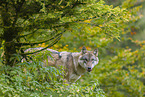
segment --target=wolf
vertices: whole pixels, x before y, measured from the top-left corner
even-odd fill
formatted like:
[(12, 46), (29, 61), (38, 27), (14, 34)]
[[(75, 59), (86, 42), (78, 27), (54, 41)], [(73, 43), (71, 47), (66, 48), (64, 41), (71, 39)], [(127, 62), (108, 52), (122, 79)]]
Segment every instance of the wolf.
[[(45, 66), (53, 66), (57, 68), (60, 68), (58, 67), (62, 66), (64, 71), (65, 71), (64, 78), (68, 83), (72, 83), (77, 81), (81, 76), (82, 75), (86, 72), (91, 72), (94, 66), (98, 64), (99, 60), (98, 55), (98, 49), (96, 49), (93, 51), (87, 51), (86, 47), (83, 47), (81, 51), (82, 52), (69, 52), (63, 51), (65, 52), (59, 52), (55, 50), (49, 49), (46, 50), (50, 51), (51, 56), (48, 56), (47, 59), (49, 60), (45, 61)], [(26, 51), (30, 51), (29, 49)], [(43, 48), (38, 48), (41, 49)]]

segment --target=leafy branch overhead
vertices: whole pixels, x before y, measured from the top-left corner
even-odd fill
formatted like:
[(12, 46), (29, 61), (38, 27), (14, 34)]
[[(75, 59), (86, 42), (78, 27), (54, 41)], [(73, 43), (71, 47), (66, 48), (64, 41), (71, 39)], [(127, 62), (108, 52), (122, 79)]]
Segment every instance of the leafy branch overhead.
[[(0, 35), (1, 41), (4, 41), (4, 53), (5, 51), (4, 57), (6, 64), (10, 64), (14, 62), (9, 62), (9, 60), (11, 56), (12, 58), (13, 54), (18, 54), (25, 55), (22, 50), (31, 47), (35, 47), (43, 43), (47, 44), (47, 47), (50, 47), (57, 43), (61, 38), (62, 34), (66, 32), (71, 32), (69, 33), (76, 34), (77, 32), (78, 38), (86, 39), (86, 36), (91, 41), (95, 39), (96, 40), (100, 40), (100, 38), (102, 38), (107, 37), (108, 39), (117, 38), (118, 38), (121, 31), (127, 26), (126, 23), (134, 19), (131, 15), (131, 13), (125, 9), (124, 9), (117, 7), (113, 8), (113, 6), (105, 5), (105, 2), (101, 0), (98, 2), (94, 0), (66, 0), (68, 1), (62, 0), (9, 0), (1, 0), (0, 3)], [(99, 43), (94, 43), (97, 44)]]

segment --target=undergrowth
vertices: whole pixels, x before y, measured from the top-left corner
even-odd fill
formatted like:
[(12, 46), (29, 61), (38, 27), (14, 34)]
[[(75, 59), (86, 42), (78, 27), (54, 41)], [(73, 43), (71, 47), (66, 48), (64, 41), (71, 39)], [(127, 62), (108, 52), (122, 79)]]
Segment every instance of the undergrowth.
[(47, 66), (49, 67), (44, 67), (44, 66), (43, 62), (39, 61), (38, 62), (34, 61), (32, 62), (26, 62), (17, 64), (13, 67), (0, 65), (0, 96), (3, 97), (22, 97), (26, 96), (37, 97), (44, 97), (42, 96), (49, 97), (62, 97), (101, 97), (105, 96), (103, 91), (98, 87), (99, 85), (97, 80), (95, 81), (90, 82), (87, 84), (78, 84), (76, 83), (69, 85), (65, 83), (63, 83), (63, 77), (62, 75), (63, 71), (61, 70), (59, 70), (53, 67)]

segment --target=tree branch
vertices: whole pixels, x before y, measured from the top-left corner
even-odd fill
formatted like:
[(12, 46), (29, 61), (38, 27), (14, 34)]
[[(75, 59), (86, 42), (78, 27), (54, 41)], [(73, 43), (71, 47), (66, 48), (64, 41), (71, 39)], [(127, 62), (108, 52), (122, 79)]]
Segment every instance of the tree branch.
[[(79, 5), (83, 4), (87, 4), (85, 3), (75, 2), (74, 4), (63, 9), (63, 10), (70, 9), (71, 9), (71, 10)], [(61, 16), (61, 18), (67, 15), (68, 13), (69, 15), (69, 11), (64, 12)]]
[(31, 33), (26, 34), (18, 37), (21, 37), (19, 38), (23, 37), (33, 34), (37, 31), (39, 30), (37, 29), (35, 30)]
[(55, 40), (55, 41), (51, 43), (51, 44), (44, 48), (40, 50), (35, 51), (30, 53), (22, 53), (19, 55), (25, 56), (23, 55), (28, 55), (37, 53), (41, 51), (45, 50), (50, 47), (57, 43), (61, 38), (61, 36), (60, 36), (56, 39)]
[(62, 32), (49, 39), (41, 42), (31, 43), (15, 43), (15, 47), (16, 46), (29, 45), (33, 46), (34, 45), (44, 43), (54, 39), (57, 37), (61, 36), (63, 32)]

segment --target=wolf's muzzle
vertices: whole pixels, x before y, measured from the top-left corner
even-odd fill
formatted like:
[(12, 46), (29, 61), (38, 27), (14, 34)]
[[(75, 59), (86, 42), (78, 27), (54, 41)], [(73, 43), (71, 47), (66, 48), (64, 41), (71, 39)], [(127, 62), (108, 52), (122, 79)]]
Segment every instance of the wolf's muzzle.
[(87, 71), (90, 72), (92, 71), (92, 68), (90, 67), (88, 67)]

